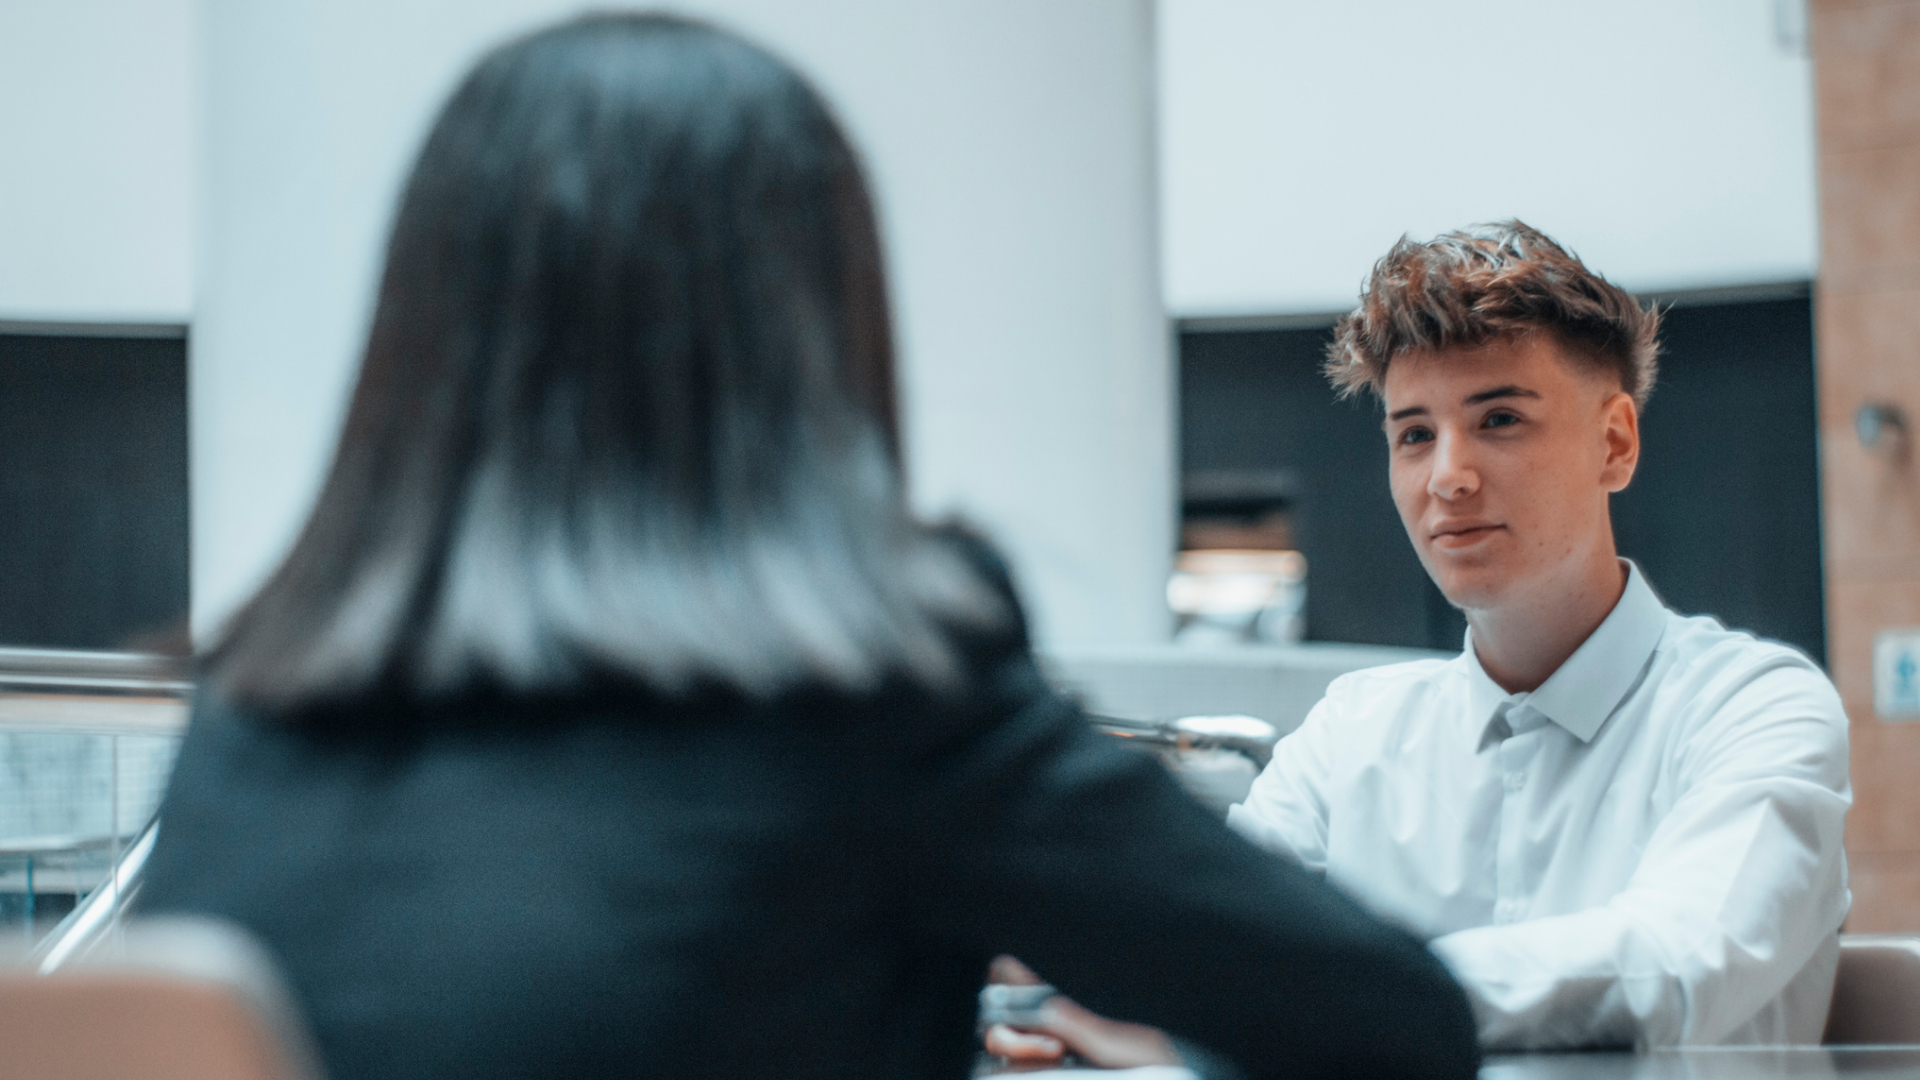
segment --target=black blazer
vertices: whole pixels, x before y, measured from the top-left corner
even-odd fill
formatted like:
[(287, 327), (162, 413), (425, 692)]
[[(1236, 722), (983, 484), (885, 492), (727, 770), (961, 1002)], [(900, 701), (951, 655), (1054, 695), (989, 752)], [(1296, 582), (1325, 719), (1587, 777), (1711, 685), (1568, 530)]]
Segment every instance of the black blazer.
[(496, 699), (436, 707), (372, 702), (296, 718), (250, 715), (205, 699), (198, 704), (167, 798), (139, 909), (223, 915), (253, 930), (279, 955), (334, 1080), (511, 1077), (966, 1078), (976, 1054), (975, 997), (990, 957), (1011, 952), (1095, 1011), (1158, 1025), (1235, 1063), (1250, 1077), (1469, 1078), (1479, 1059), (1466, 999), (1425, 947), (1286, 860), (1256, 851), (1188, 798), (1154, 761), (1098, 735), (1040, 678), (1020, 632), (978, 649), (977, 692), (959, 702), (901, 689), (860, 699), (803, 695), (777, 705), (673, 702), (615, 693), (539, 702)]

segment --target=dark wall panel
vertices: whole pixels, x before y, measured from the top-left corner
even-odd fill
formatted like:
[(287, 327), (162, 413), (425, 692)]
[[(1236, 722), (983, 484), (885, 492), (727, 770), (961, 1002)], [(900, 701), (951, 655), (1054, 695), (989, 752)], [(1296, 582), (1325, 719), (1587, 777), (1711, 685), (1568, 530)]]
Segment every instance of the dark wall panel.
[[(1676, 308), (1667, 314), (1665, 368), (1643, 422), (1643, 464), (1633, 486), (1615, 501), (1616, 534), (1623, 553), (1639, 561), (1663, 596), (1678, 610), (1716, 614), (1732, 625), (1794, 644), (1819, 659), (1824, 653), (1810, 300), (1802, 299)], [(1379, 406), (1371, 400), (1338, 403), (1317, 369), (1329, 331), (1322, 329), (1184, 332), (1180, 346), (1183, 473), (1201, 489), (1222, 489), (1234, 474), (1288, 475), (1288, 505), (1296, 542), (1309, 561), (1307, 636), (1313, 639), (1458, 649), (1465, 620), (1439, 596), (1413, 554), (1388, 493)]]
[(1459, 618), (1434, 589), (1410, 547), (1389, 494), (1379, 406), (1370, 398), (1336, 401), (1318, 367), (1328, 334), (1323, 330), (1183, 333), (1180, 346), (1182, 472), (1189, 477), (1219, 477), (1259, 470), (1291, 473), (1294, 496), (1288, 499), (1294, 537), (1308, 564), (1306, 635), (1309, 639), (1426, 647), (1432, 642), (1436, 621), (1446, 628)]
[(91, 648), (115, 648), (184, 619), (188, 605), (188, 501), (185, 340), (0, 334), (0, 645)]
[(1630, 488), (1614, 499), (1615, 535), (1623, 553), (1642, 563), (1661, 595), (1678, 610), (1713, 614), (1733, 626), (1796, 645), (1819, 660), (1825, 653), (1816, 408), (1811, 304), (1802, 300), (1677, 308), (1665, 316), (1663, 369), (1643, 422), (1643, 465)]

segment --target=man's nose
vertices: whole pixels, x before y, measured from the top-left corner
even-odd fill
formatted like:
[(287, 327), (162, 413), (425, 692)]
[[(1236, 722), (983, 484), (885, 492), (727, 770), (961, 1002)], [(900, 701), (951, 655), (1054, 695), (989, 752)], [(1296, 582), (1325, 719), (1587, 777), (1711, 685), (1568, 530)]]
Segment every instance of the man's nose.
[(1468, 441), (1443, 432), (1437, 436), (1427, 488), (1429, 495), (1452, 502), (1477, 492), (1479, 480)]

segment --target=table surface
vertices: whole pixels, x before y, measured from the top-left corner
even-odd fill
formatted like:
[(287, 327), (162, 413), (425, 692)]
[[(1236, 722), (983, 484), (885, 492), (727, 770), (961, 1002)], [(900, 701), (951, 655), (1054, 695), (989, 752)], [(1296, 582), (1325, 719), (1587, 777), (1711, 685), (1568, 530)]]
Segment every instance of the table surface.
[(1787, 1047), (1701, 1048), (1653, 1052), (1639, 1055), (1627, 1053), (1589, 1053), (1489, 1056), (1480, 1073), (1481, 1080), (1771, 1080), (1832, 1080), (1836, 1078), (1872, 1077), (1878, 1080), (1920, 1079), (1920, 1046), (1890, 1046), (1886, 1047)]
[[(1596, 1052), (1489, 1056), (1480, 1073), (1480, 1080), (1836, 1080), (1840, 1078), (1873, 1078), (1877, 1080), (1920, 1080), (1920, 1045), (1895, 1046), (1694, 1048), (1646, 1053)], [(1031, 1072), (984, 1070), (977, 1075), (1003, 1080), (1192, 1080), (1193, 1074), (1183, 1068), (1149, 1067), (1129, 1070), (1066, 1069)]]

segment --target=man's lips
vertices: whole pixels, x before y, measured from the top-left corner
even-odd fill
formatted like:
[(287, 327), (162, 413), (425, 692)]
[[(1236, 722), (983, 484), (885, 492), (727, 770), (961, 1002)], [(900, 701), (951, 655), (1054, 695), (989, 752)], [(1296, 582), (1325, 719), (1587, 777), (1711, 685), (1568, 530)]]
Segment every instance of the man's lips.
[(1450, 524), (1437, 529), (1431, 534), (1430, 541), (1434, 546), (1445, 549), (1457, 549), (1471, 546), (1504, 529), (1503, 525), (1488, 523), (1462, 523), (1457, 525)]

